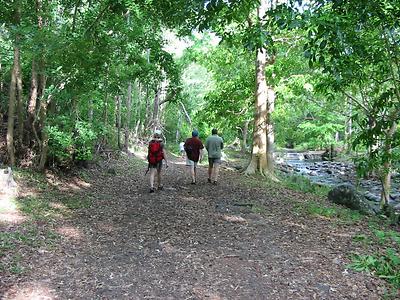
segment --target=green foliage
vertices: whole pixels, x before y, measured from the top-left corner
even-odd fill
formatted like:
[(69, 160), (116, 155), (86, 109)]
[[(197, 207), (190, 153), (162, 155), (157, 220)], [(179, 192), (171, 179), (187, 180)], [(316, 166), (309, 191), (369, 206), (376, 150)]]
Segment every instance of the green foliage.
[(93, 131), (92, 124), (80, 121), (75, 124), (75, 135), (76, 135), (74, 139), (75, 143), (75, 156), (77, 160), (91, 160), (93, 157), (94, 148), (94, 144), (97, 138), (97, 134)]
[(71, 132), (64, 132), (56, 125), (53, 126), (49, 126), (48, 125), (46, 129), (49, 137), (49, 154), (52, 158), (57, 160), (61, 165), (67, 165), (71, 162), (72, 158), (73, 150), (73, 138)]
[(364, 158), (359, 159), (361, 173), (377, 170), (382, 180), (390, 171), (392, 163), (400, 145), (400, 140), (396, 126), (400, 121), (400, 95), (398, 84), (400, 79), (398, 62), (400, 58), (398, 43), (399, 34), (398, 23), (400, 3), (389, 1), (369, 1), (356, 0), (352, 1), (322, 1), (308, 12), (309, 17), (307, 26), (308, 36), (308, 41), (304, 47), (305, 55), (309, 60), (310, 65), (321, 68), (326, 75), (320, 90), (327, 95), (334, 93), (342, 93), (353, 107), (351, 113), (353, 121), (357, 125), (354, 129), (353, 148), (362, 147), (368, 155), (367, 164)]
[(387, 248), (385, 252), (379, 255), (355, 255), (353, 258), (353, 262), (348, 266), (351, 268), (359, 272), (364, 271), (372, 273), (385, 280), (392, 284), (396, 288), (400, 288), (400, 258), (399, 254), (397, 250), (391, 248)]
[(329, 188), (327, 187), (314, 184), (306, 177), (299, 175), (294, 175), (290, 176), (283, 176), (282, 181), (283, 185), (294, 190), (303, 191), (301, 192), (311, 193), (323, 196), (327, 195), (329, 191)]
[(329, 205), (328, 203), (324, 203), (315, 201), (308, 201), (303, 203), (296, 203), (294, 207), (295, 212), (313, 216), (319, 216), (331, 219), (340, 222), (338, 223), (352, 224), (357, 223), (365, 217), (357, 211), (352, 210), (341, 207)]
[[(93, 157), (94, 147), (98, 134), (94, 131), (93, 127), (90, 123), (79, 121), (75, 123), (74, 129), (71, 124), (63, 124), (66, 125), (62, 130), (58, 125), (47, 126), (47, 130), (49, 138), (49, 153), (53, 160), (55, 160), (61, 165), (67, 165), (71, 164), (73, 160), (91, 160)], [(103, 131), (99, 134), (105, 133)]]
[(355, 236), (352, 240), (367, 244), (369, 247), (374, 246), (379, 248), (379, 251), (376, 251), (372, 254), (357, 254), (352, 256), (352, 262), (349, 267), (357, 271), (363, 271), (372, 273), (387, 281), (395, 287), (393, 288), (400, 288), (400, 234), (393, 230), (388, 230), (385, 228), (379, 228), (375, 222), (372, 228), (372, 234), (370, 235), (363, 234)]

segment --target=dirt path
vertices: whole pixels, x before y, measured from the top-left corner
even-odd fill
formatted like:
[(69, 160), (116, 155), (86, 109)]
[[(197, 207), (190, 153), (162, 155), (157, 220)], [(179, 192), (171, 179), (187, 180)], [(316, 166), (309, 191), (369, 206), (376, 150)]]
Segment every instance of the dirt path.
[(76, 214), (62, 224), (57, 224), (59, 232), (63, 233), (62, 244), (53, 251), (41, 253), (32, 258), (32, 272), (13, 285), (4, 295), (4, 299), (380, 299), (383, 293), (382, 282), (363, 274), (346, 269), (348, 252), (353, 250), (352, 237), (361, 229), (356, 226), (334, 225), (331, 221), (321, 218), (306, 218), (293, 214), (291, 202), (305, 200), (312, 196), (277, 188), (247, 187), (240, 174), (224, 170), (220, 186), (206, 184), (206, 168), (199, 168), (200, 183), (194, 187), (185, 182), (184, 165), (175, 163), (168, 169), (165, 177), (164, 190), (149, 195), (147, 179), (143, 174), (144, 167), (127, 167), (127, 162), (121, 161), (115, 165), (116, 175), (110, 175), (103, 169), (90, 170), (87, 187), (78, 191), (80, 196), (91, 197), (93, 204), (90, 208), (78, 210)]

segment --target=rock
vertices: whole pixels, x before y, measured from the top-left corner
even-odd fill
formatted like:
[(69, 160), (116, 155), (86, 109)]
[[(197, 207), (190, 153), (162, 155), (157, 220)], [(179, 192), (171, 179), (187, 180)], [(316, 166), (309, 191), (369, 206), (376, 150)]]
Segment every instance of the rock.
[(347, 207), (351, 209), (360, 211), (364, 213), (373, 213), (374, 211), (373, 207), (369, 205), (367, 201), (363, 195), (355, 189), (353, 185), (345, 183), (347, 184), (341, 184), (332, 189), (328, 194), (328, 199), (334, 203)]

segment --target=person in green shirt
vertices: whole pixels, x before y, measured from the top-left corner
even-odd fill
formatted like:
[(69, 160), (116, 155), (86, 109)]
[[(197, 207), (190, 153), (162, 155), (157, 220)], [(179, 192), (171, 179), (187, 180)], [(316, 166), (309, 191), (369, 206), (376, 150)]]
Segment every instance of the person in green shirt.
[(214, 128), (212, 131), (212, 135), (207, 138), (206, 141), (205, 146), (208, 153), (208, 160), (209, 164), (208, 171), (208, 182), (210, 183), (217, 184), (219, 172), (219, 166), (220, 168), (222, 154), (221, 151), (223, 148), (223, 140), (218, 134), (218, 130)]

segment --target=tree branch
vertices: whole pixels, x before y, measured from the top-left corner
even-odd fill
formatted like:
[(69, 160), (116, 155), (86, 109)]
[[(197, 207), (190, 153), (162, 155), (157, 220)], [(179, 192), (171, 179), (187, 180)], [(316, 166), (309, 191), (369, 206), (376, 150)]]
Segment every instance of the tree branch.
[(190, 116), (187, 111), (182, 101), (179, 101), (180, 106), (181, 105), (183, 113), (184, 112), (186, 119), (188, 122), (190, 126), (192, 126), (192, 122)]
[(351, 99), (360, 107), (366, 112), (368, 113), (369, 111), (370, 110), (357, 99), (355, 97), (343, 90), (340, 91), (349, 98)]

